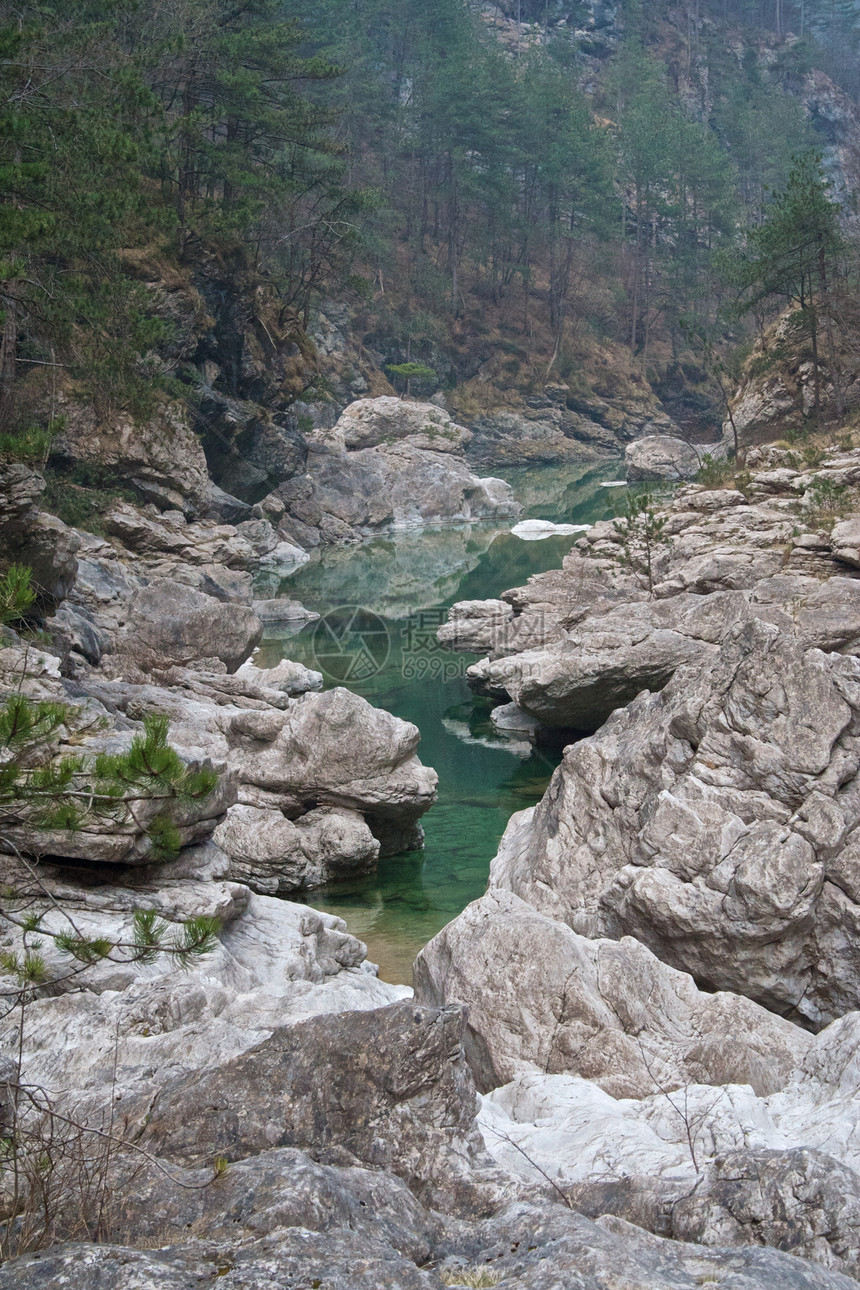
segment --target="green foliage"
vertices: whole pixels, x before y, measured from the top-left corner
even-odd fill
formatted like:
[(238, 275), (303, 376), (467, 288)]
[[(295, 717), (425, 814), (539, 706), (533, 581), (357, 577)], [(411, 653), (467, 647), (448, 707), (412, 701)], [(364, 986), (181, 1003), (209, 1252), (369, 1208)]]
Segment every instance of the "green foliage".
[(284, 308), (306, 313), (311, 295), (328, 275), (348, 268), (374, 195), (349, 184), (331, 106), (314, 102), (306, 91), (339, 75), (325, 58), (300, 54), (301, 31), (278, 0), (251, 0), (236, 7), (225, 0), (183, 0), (167, 6), (87, 0), (72, 7), (26, 0), (0, 15), (0, 377), (0, 453), (44, 460), (44, 442), (17, 419), (20, 377), (44, 368), (69, 372), (78, 393), (107, 414), (122, 410), (141, 417), (152, 411), (154, 390), (171, 379), (156, 354), (170, 336), (125, 255), (129, 248), (175, 245), (184, 258), (213, 256), (222, 284), (252, 272), (278, 290)]
[(808, 152), (795, 156), (785, 190), (774, 196), (767, 209), (764, 223), (747, 229), (747, 246), (728, 267), (739, 293), (739, 311), (748, 312), (776, 297), (796, 306), (800, 321), (808, 334), (814, 370), (816, 413), (820, 405), (820, 386), (819, 331), (822, 317), (828, 318), (830, 283), (836, 258), (844, 245), (839, 223), (839, 208), (829, 195), (829, 185), (823, 173), (820, 154)]
[(702, 461), (696, 476), (696, 482), (701, 484), (708, 488), (721, 488), (733, 482), (738, 468), (736, 462), (727, 460), (714, 460), (711, 455), (707, 453), (703, 455)]
[(670, 540), (664, 531), (667, 517), (656, 510), (651, 492), (647, 489), (639, 493), (627, 492), (624, 515), (614, 520), (613, 525), (622, 545), (621, 563), (646, 580), (649, 592), (653, 593), (654, 583), (654, 563), (659, 547), (667, 544)]
[(413, 381), (418, 381), (422, 386), (435, 383), (438, 375), (434, 369), (422, 363), (410, 361), (402, 363), (387, 365), (385, 370), (400, 383), (407, 394), (411, 394), (411, 386)]
[[(217, 783), (217, 774), (210, 766), (191, 771), (168, 742), (168, 718), (158, 715), (147, 716), (127, 751), (120, 753), (99, 753), (95, 758), (56, 754), (56, 737), (79, 719), (73, 707), (53, 700), (35, 701), (21, 690), (12, 692), (0, 706), (0, 834), (14, 835), (14, 846), (21, 851), (38, 851), (38, 832), (45, 830), (79, 831), (89, 826), (111, 824), (118, 831), (145, 832), (153, 859), (166, 859), (177, 853), (181, 840), (173, 818), (177, 807), (209, 797)], [(28, 570), (13, 565), (0, 582), (0, 621), (16, 618), (33, 602)], [(145, 827), (136, 808), (141, 803), (157, 804), (163, 809), (150, 813)]]
[(41, 505), (71, 527), (82, 528), (96, 534), (104, 533), (102, 518), (114, 503), (121, 500), (132, 502), (136, 500), (134, 492), (116, 485), (115, 476), (110, 468), (91, 463), (77, 463), (73, 468), (64, 470), (49, 467), (44, 472), (46, 487), (41, 500)]
[(735, 172), (713, 129), (689, 117), (669, 88), (664, 71), (636, 41), (623, 47), (608, 83), (619, 122), (620, 166), (625, 193), (623, 230), (634, 251), (629, 333), (631, 350), (647, 352), (654, 308), (656, 304), (674, 329), (706, 287), (714, 251), (733, 235), (736, 211)]
[(0, 460), (19, 462), (40, 467), (46, 462), (53, 440), (62, 428), (62, 419), (57, 419), (45, 425), (26, 423), (11, 431), (0, 433)]
[(818, 477), (813, 480), (804, 497), (804, 508), (808, 523), (812, 525), (825, 525), (846, 512), (850, 508), (851, 498), (846, 486), (837, 484), (825, 477)]
[(781, 191), (788, 182), (794, 155), (814, 148), (815, 133), (797, 99), (761, 74), (755, 64), (744, 69), (735, 67), (730, 74), (726, 89), (715, 110), (716, 128), (737, 169), (739, 192), (749, 224), (756, 224), (761, 220), (770, 193)]
[(841, 247), (838, 206), (830, 197), (819, 154), (805, 153), (795, 156), (785, 189), (772, 198), (763, 224), (747, 229), (747, 250), (739, 259), (736, 269), (736, 279), (743, 293), (743, 307), (749, 308), (771, 296), (779, 296), (797, 304), (808, 316), (814, 312), (813, 299), (816, 289), (822, 287), (828, 264)]
[(167, 924), (158, 918), (153, 910), (144, 909), (135, 911), (133, 923), (132, 943), (136, 962), (150, 963), (156, 960), (159, 954), (166, 951), (182, 965), (186, 965), (195, 957), (211, 952), (215, 945), (220, 927), (217, 919), (200, 915), (185, 922), (179, 935), (167, 940)]
[(0, 581), (0, 626), (14, 621), (23, 617), (36, 599), (36, 593), (31, 584), (31, 570), (24, 566), (12, 564)]
[(114, 348), (134, 313), (134, 288), (121, 271), (116, 253), (131, 222), (149, 219), (140, 177), (147, 147), (147, 123), (154, 105), (131, 56), (121, 46), (118, 15), (107, 0), (86, 0), (71, 11), (34, 1), (0, 15), (0, 192), (0, 308), (4, 317), (0, 353), (0, 409), (8, 421), (18, 375), (31, 362), (54, 364), (61, 350), (72, 373), (86, 376), (92, 389), (114, 399), (118, 391), (105, 384), (119, 375), (123, 398), (139, 387), (134, 364), (143, 344), (131, 340), (121, 362), (100, 373), (85, 351)]
[[(747, 260), (763, 272), (740, 288), (749, 303), (771, 304), (783, 289), (763, 268), (773, 257), (766, 236), (780, 210), (768, 192), (798, 187), (790, 155), (809, 152), (815, 136), (796, 98), (799, 79), (828, 49), (857, 35), (848, 0), (781, 2), (777, 27), (801, 19), (807, 40), (774, 45), (766, 59), (748, 39), (740, 62), (725, 38), (735, 22), (770, 24), (769, 9), (740, 0), (703, 0), (681, 25), (668, 0), (622, 5), (624, 40), (584, 94), (580, 5), (566, 6), (566, 27), (552, 26), (537, 0), (524, 0), (522, 12), (543, 29), (543, 40), (504, 47), (466, 0), (247, 0), (176, 0), (148, 5), (89, 0), (72, 7), (26, 0), (0, 17), (0, 323), (0, 455), (44, 464), (49, 446), (24, 413), (21, 379), (49, 373), (108, 413), (149, 414), (156, 388), (187, 391), (193, 379), (177, 362), (148, 284), (150, 265), (183, 261), (212, 288), (207, 304), (264, 286), (281, 338), (308, 326), (312, 298), (333, 289), (379, 317), (394, 368), (413, 361), (435, 369), (447, 385), (463, 339), (452, 319), (468, 315), (472, 330), (519, 331), (529, 358), (510, 377), (543, 380), (582, 361), (577, 335), (627, 340), (647, 376), (665, 360), (653, 342), (671, 343), (675, 363), (688, 338), (681, 321), (692, 316), (713, 325), (722, 290), (719, 255), (735, 242), (739, 217), (750, 225)], [(52, 505), (68, 523), (95, 525), (106, 501), (74, 480), (55, 488)], [(668, 75), (655, 54), (667, 32), (686, 46)], [(222, 380), (241, 394), (241, 364), (225, 364)], [(816, 304), (801, 305), (812, 337)], [(479, 317), (485, 301), (497, 311), (490, 322)]]

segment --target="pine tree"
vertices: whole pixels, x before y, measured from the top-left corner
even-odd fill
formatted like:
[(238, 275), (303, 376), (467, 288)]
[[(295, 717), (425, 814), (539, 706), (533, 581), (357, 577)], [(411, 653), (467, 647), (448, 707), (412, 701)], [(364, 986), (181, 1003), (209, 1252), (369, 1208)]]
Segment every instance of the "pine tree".
[[(136, 378), (135, 361), (153, 342), (159, 330), (146, 316), (139, 290), (122, 272), (116, 254), (130, 220), (144, 216), (139, 178), (146, 145), (145, 123), (153, 105), (130, 57), (116, 39), (115, 7), (106, 0), (83, 0), (72, 15), (47, 4), (27, 3), (17, 12), (0, 11), (0, 274), (0, 423), (14, 420), (14, 402), (20, 371), (57, 363), (87, 376), (91, 390), (122, 404), (142, 397), (142, 383)], [(82, 343), (77, 349), (70, 343), (74, 332)]]
[[(20, 688), (8, 693), (0, 706), (0, 849), (8, 854), (39, 855), (45, 836), (59, 831), (73, 837), (92, 828), (105, 828), (133, 840), (143, 834), (148, 855), (154, 860), (171, 858), (180, 849), (180, 835), (173, 819), (183, 805), (209, 797), (217, 784), (217, 775), (209, 766), (194, 770), (186, 766), (167, 742), (168, 720), (160, 716), (148, 716), (126, 752), (92, 757), (58, 754), (57, 738), (77, 724), (77, 711), (64, 702), (32, 699)], [(0, 581), (0, 625), (24, 619), (35, 599), (28, 569), (13, 564)], [(146, 804), (145, 817), (139, 808)]]
[(820, 154), (806, 153), (796, 156), (785, 189), (774, 198), (761, 225), (748, 230), (746, 249), (735, 265), (735, 279), (741, 290), (741, 308), (746, 312), (765, 300), (782, 299), (796, 306), (809, 337), (815, 384), (815, 411), (819, 410), (821, 386), (819, 341), (821, 317), (828, 318), (830, 286), (835, 259), (843, 244), (839, 223), (839, 208), (829, 195), (829, 186), (822, 169)]

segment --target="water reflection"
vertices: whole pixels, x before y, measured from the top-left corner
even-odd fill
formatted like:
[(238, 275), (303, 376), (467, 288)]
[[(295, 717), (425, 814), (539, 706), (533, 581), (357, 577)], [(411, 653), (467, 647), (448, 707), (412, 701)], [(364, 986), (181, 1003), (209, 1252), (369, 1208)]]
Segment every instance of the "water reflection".
[[(536, 573), (558, 566), (577, 537), (561, 536), (534, 543), (521, 542), (504, 527), (484, 525), (394, 534), (359, 546), (326, 550), (282, 584), (282, 592), (326, 616), (337, 606), (360, 606), (381, 618), (391, 644), (384, 667), (349, 684), (368, 700), (419, 726), (422, 734), (420, 758), (439, 772), (439, 802), (425, 818), (425, 850), (383, 860), (376, 873), (308, 893), (311, 904), (344, 917), (353, 933), (366, 941), (384, 979), (410, 983), (412, 960), (422, 945), (485, 889), (489, 865), (511, 814), (539, 800), (560, 757), (561, 746), (545, 747), (498, 735), (490, 720), (491, 702), (471, 696), (463, 675), (473, 657), (440, 650), (434, 634), (454, 600), (492, 598)], [(618, 472), (617, 462), (533, 468), (504, 472), (524, 506), (524, 516), (566, 523), (593, 523), (619, 512), (617, 491), (599, 486)], [(267, 633), (258, 662), (268, 667), (284, 656), (318, 668), (315, 633), (324, 630), (313, 622), (291, 639)]]

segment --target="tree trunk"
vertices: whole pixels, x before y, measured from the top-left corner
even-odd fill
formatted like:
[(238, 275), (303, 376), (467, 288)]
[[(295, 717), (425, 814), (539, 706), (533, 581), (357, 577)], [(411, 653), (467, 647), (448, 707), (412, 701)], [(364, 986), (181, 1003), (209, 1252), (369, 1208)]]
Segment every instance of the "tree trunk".
[[(0, 341), (0, 425), (5, 421), (11, 401), (16, 377), (16, 357), (18, 330), (18, 304), (15, 296), (3, 294), (0, 298), (0, 306), (4, 312), (4, 316)], [(7, 288), (14, 288), (15, 283), (6, 283)]]
[(632, 318), (630, 344), (631, 352), (635, 354), (638, 326), (639, 290), (641, 238), (641, 201), (640, 196), (637, 192), (636, 226), (635, 243)]
[(818, 343), (818, 330), (815, 306), (811, 301), (809, 308), (809, 321), (814, 373), (814, 410), (817, 415), (820, 411), (821, 400), (820, 395), (821, 382)]
[(837, 401), (837, 414), (841, 420), (844, 412), (844, 402), (842, 380), (842, 373), (839, 368), (834, 337), (830, 303), (829, 288), (825, 251), (823, 246), (819, 248), (818, 265), (819, 281), (824, 315), (831, 369), (831, 378)]

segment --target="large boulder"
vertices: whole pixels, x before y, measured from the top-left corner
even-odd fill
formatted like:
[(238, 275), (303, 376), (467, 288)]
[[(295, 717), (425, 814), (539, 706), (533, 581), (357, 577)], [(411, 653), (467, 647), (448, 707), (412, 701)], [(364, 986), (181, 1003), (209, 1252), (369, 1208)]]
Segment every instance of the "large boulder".
[(524, 1073), (567, 1074), (591, 1081), (615, 1098), (644, 1097), (661, 1088), (687, 1084), (749, 1084), (763, 1095), (782, 1086), (811, 1043), (811, 1036), (746, 999), (730, 993), (702, 994), (690, 977), (664, 964), (631, 936), (617, 941), (585, 938), (501, 888), (491, 887), (489, 893), (471, 905), (424, 948), (414, 964), (416, 995), (427, 1003), (460, 1002), (468, 1006), (466, 1046), (479, 1089), (490, 1090)]
[(255, 1048), (209, 1071), (203, 1070), (165, 1085), (157, 1097), (140, 1106), (146, 1122), (141, 1142), (151, 1152), (189, 1166), (200, 1165), (220, 1155), (236, 1161), (273, 1147), (296, 1146), (331, 1155), (334, 1149), (360, 1163), (390, 1170), (404, 1179), (415, 1193), (453, 1187), (458, 1176), (466, 1177), (482, 1144), (474, 1126), (475, 1088), (462, 1054), (463, 1012), (457, 1007), (438, 1009), (403, 1001), (382, 1009), (316, 1017), (279, 1030)]
[[(135, 723), (150, 713), (170, 718), (170, 742), (188, 762), (208, 760), (228, 768), (238, 785), (239, 803), (260, 813), (236, 813), (223, 835), (234, 873), (264, 892), (316, 884), (328, 873), (367, 869), (378, 852), (390, 854), (417, 848), (423, 837), (419, 819), (435, 802), (437, 776), (416, 757), (419, 730), (343, 688), (318, 694), (321, 675), (286, 661), (269, 670), (246, 665), (235, 674), (208, 673), (177, 666), (163, 669), (164, 684), (122, 682), (103, 679), (100, 674), (89, 675), (74, 689), (124, 730), (97, 736), (115, 741), (131, 739)], [(122, 667), (121, 654), (112, 661)]]
[(211, 487), (203, 448), (190, 423), (184, 406), (178, 401), (159, 401), (153, 414), (146, 420), (137, 419), (126, 413), (116, 413), (107, 418), (99, 418), (90, 405), (68, 398), (61, 403), (64, 422), (62, 435), (54, 446), (55, 454), (64, 461), (94, 465), (110, 474), (116, 482), (132, 488), (144, 501), (153, 502), (161, 509), (178, 509), (190, 517), (207, 512), (211, 497)]
[(698, 451), (685, 441), (668, 435), (650, 435), (627, 444), (625, 451), (626, 475), (628, 481), (668, 481), (675, 482), (693, 479), (701, 465)]
[(437, 775), (420, 763), (415, 753), (421, 736), (416, 727), (372, 706), (351, 691), (338, 687), (324, 693), (303, 695), (282, 712), (245, 711), (232, 717), (229, 728), (230, 760), (244, 786), (242, 799), (252, 805), (273, 806), (292, 815), (322, 804), (362, 812), (387, 853), (414, 848), (422, 839), (417, 820), (435, 801)]
[(500, 600), (462, 601), (452, 606), (448, 614), (448, 621), (437, 631), (437, 639), (442, 646), (453, 650), (482, 653), (494, 650), (513, 623), (514, 611), (510, 605)]
[(367, 872), (375, 868), (381, 845), (358, 812), (325, 808), (311, 810), (294, 822), (280, 811), (238, 804), (232, 807), (215, 833), (215, 841), (230, 859), (229, 877), (248, 884), (253, 890), (272, 895), (282, 895), (299, 889), (317, 887), (331, 880)]
[(493, 881), (587, 936), (635, 935), (665, 960), (713, 988), (734, 990), (816, 1027), (860, 1004), (860, 967), (855, 944), (860, 910), (855, 858), (860, 812), (860, 755), (855, 734), (860, 710), (860, 660), (811, 649), (773, 624), (753, 619), (733, 627), (717, 657), (679, 669), (662, 694), (643, 697), (611, 717), (598, 734), (569, 748), (541, 805), (513, 819), (493, 867)]
[(308, 541), (307, 533), (316, 530), (323, 542), (354, 540), (384, 528), (409, 528), (443, 522), (462, 522), (516, 516), (521, 512), (509, 485), (499, 479), (475, 477), (463, 458), (452, 451), (440, 451), (444, 438), (431, 449), (427, 436), (348, 452), (321, 450), (310, 455), (307, 473), (289, 481), (277, 491), (288, 510), (282, 525), (304, 544)]
[(147, 672), (214, 659), (222, 662), (228, 672), (234, 672), (251, 654), (262, 636), (262, 625), (250, 608), (236, 604), (225, 604), (202, 592), (168, 579), (156, 579), (136, 592), (128, 605), (125, 629), (116, 643), (116, 652), (142, 671)]
[(445, 453), (459, 451), (470, 439), (470, 432), (453, 421), (448, 411), (434, 404), (406, 400), (391, 396), (360, 399), (348, 405), (332, 429), (316, 431), (313, 438), (338, 447), (342, 451), (353, 451), (408, 438), (433, 451)]

